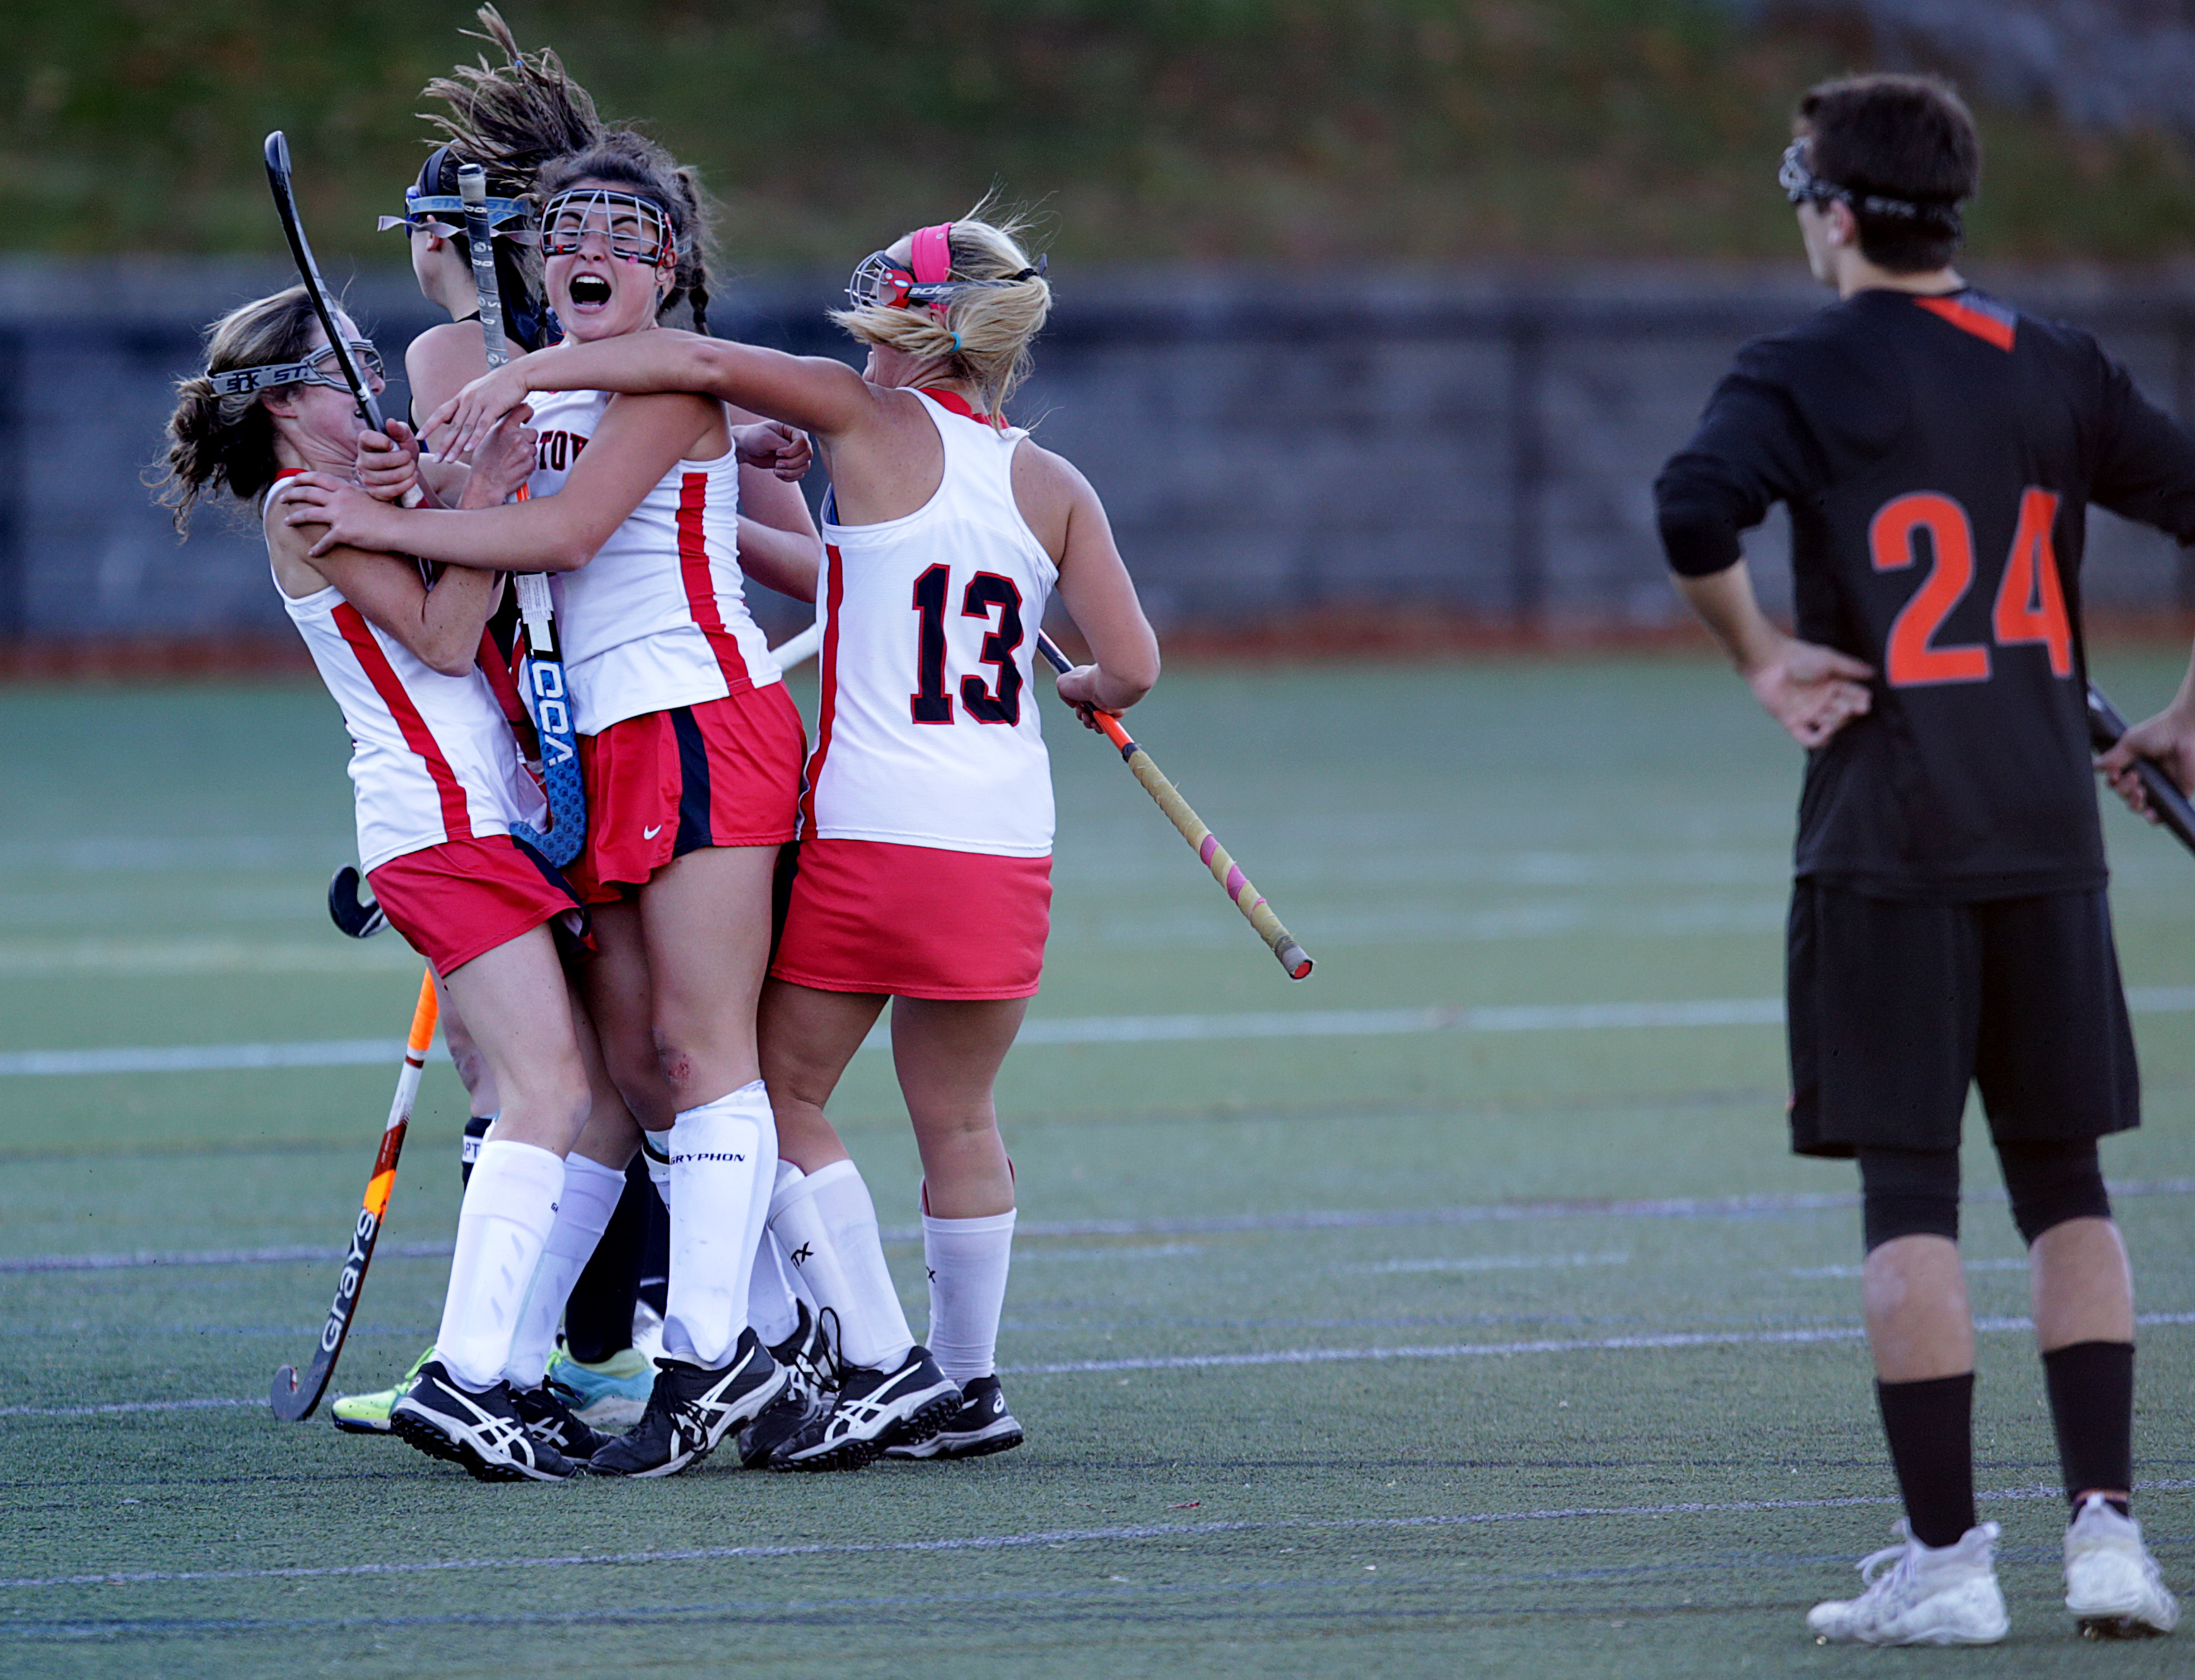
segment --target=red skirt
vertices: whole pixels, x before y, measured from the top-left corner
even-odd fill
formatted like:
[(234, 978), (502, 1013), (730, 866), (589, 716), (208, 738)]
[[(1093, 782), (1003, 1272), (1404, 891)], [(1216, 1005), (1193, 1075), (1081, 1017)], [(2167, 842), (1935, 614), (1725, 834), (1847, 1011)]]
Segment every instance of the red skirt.
[(621, 720), (595, 735), (577, 738), (587, 798), (588, 831), (584, 849), (566, 870), (576, 893), (588, 905), (625, 899), (677, 857), (698, 849), (781, 845), (793, 839), (806, 739), (799, 715), (781, 682), (721, 699)]
[(568, 916), (568, 930), (579, 934), (585, 918), (575, 893), (558, 872), (538, 854), (506, 835), (452, 840), (391, 859), (370, 872), (367, 881), (389, 921), (445, 978), (475, 958), (543, 924)]
[(822, 990), (948, 1000), (1000, 999), (1032, 996), (1039, 988), (1049, 920), (1051, 859), (1000, 856), (857, 840), (810, 838), (800, 846), (784, 930), (769, 972), (781, 980)]

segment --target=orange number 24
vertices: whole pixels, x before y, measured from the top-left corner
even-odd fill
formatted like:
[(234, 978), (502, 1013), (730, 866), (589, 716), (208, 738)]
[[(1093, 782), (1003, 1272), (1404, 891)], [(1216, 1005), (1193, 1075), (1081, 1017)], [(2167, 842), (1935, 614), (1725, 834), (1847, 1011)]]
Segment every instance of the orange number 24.
[[(1916, 534), (1926, 532), (1933, 559), (1929, 572), (1893, 623), (1887, 645), (1887, 681), (1896, 688), (1987, 681), (1991, 674), (1991, 652), (1984, 644), (1937, 646), (1933, 638), (1974, 581), (1974, 558), (1971, 522), (1957, 501), (1937, 492), (1915, 492), (1894, 498), (1878, 510), (1869, 527), (1870, 561), (1875, 572), (1903, 570), (1915, 564)], [(1991, 632), (1998, 646), (2042, 645), (2048, 649), (2053, 676), (2065, 677), (2071, 672), (2071, 633), (2051, 538), (2060, 497), (2030, 486), (2022, 494), (2018, 522), (1992, 610)]]

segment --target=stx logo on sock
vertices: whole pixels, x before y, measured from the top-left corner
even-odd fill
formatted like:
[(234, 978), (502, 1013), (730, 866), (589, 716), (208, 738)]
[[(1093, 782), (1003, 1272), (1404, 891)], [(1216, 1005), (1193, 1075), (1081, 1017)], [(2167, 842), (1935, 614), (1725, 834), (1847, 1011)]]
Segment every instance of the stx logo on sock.
[(803, 1243), (799, 1247), (791, 1251), (788, 1257), (796, 1265), (804, 1265), (812, 1256), (812, 1244)]
[(705, 1152), (688, 1154), (675, 1154), (669, 1158), (673, 1167), (682, 1164), (702, 1162), (712, 1162), (733, 1164), (744, 1164), (748, 1158), (743, 1154), (734, 1152)]

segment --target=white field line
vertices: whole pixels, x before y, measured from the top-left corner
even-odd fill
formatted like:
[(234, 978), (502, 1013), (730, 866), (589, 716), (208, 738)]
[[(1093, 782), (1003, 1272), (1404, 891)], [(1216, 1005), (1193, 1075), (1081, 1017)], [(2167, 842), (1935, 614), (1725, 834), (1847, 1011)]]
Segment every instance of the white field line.
[[(1412, 1360), (1503, 1358), (1539, 1354), (1656, 1351), (1711, 1347), (1804, 1345), (1862, 1341), (1866, 1332), (1861, 1325), (1839, 1325), (1785, 1331), (1675, 1332), (1594, 1338), (1570, 1338), (1395, 1348), (1276, 1349), (1255, 1352), (1000, 1365), (1000, 1376), (1069, 1375)], [(118, 1402), (53, 1407), (20, 1406), (0, 1407), (0, 1418), (68, 1418), (262, 1406), (265, 1399), (214, 1397), (168, 1401)], [(2032, 1322), (2023, 1316), (1977, 1317), (1974, 1326), (1980, 1334), (2031, 1332)], [(2138, 1315), (2138, 1326), (2157, 1328), (2195, 1325), (2195, 1312)]]
[[(1061, 1238), (1230, 1234), (1272, 1231), (1372, 1229), (1520, 1223), (1577, 1218), (1663, 1219), (1750, 1218), (1857, 1208), (1861, 1199), (1855, 1193), (1803, 1193), (1723, 1197), (1553, 1201), (1391, 1210), (1311, 1211), (1138, 1220), (1024, 1221), (1016, 1227), (1017, 1241)], [(148, 1251), (0, 1257), (0, 1274), (92, 1271), (167, 1267), (269, 1264), (341, 1258), (342, 1248), (302, 1246), (172, 1252)], [(2113, 1198), (2170, 1197), (2195, 1194), (2195, 1178), (2109, 1182)], [(376, 1254), (405, 1257), (447, 1257), (450, 1243), (384, 1243)], [(1194, 1249), (1185, 1244), (1175, 1248), (1072, 1251), (1076, 1258), (1152, 1257)], [(887, 1243), (920, 1240), (919, 1227), (885, 1227), (880, 1234)], [(1970, 1202), (2002, 1202), (2003, 1191), (1978, 1188), (1965, 1194)], [(1459, 1269), (1455, 1264), (1405, 1261), (1391, 1269)], [(1846, 1270), (1830, 1267), (1795, 1270), (1794, 1276), (1842, 1276)], [(1973, 1269), (2008, 1268), (2025, 1263), (1976, 1261)], [(1019, 1255), (1023, 1260), (1069, 1257), (1032, 1249)]]
[[(633, 1552), (184, 1571), (140, 1570), (0, 1579), (0, 1590), (283, 1579), (372, 1579), (476, 1571), (634, 1566), (687, 1562), (759, 1561), (798, 1557), (949, 1554), (1265, 1533), (1298, 1533), (1406, 1531), (1528, 1522), (1714, 1516), (1896, 1505), (1894, 1497), (1851, 1495), (1814, 1499), (1674, 1502), (1659, 1505), (1584, 1506), (1390, 1517), (1252, 1519), (1156, 1523), (897, 1541), (755, 1545), (671, 1549)], [(1990, 1503), (2062, 1500), (2062, 1489), (2054, 1487), (2018, 1487), (1979, 1492), (1976, 1499)], [(2181, 1492), (2195, 1489), (2195, 1480), (2137, 1481), (2135, 1493)]]
[(1338, 1269), (1349, 1274), (1370, 1274), (1472, 1273), (1549, 1269), (1627, 1266), (1631, 1261), (1628, 1252), (1615, 1252), (1411, 1258), (1345, 1266)]
[(61, 975), (100, 975), (123, 977), (166, 977), (198, 974), (345, 974), (417, 968), (420, 959), (399, 941), (360, 947), (354, 942), (274, 943), (223, 938), (158, 941), (87, 939), (47, 944), (0, 944), (0, 981)]
[[(1025, 1021), (1017, 1042), (1026, 1046), (1406, 1035), (1444, 1033), (1492, 1033), (1780, 1025), (1784, 1010), (1778, 998), (1472, 1007), (1439, 1006), (1357, 1010), (1313, 1010), (1037, 1019)], [(49, 1076), (332, 1067), (394, 1062), (402, 1053), (400, 1041), (391, 1038), (217, 1045), (141, 1047), (0, 1052), (0, 1076)], [(2195, 1012), (2195, 987), (2130, 989), (2129, 1009), (2145, 1014)], [(880, 1025), (862, 1044), (866, 1050), (887, 1047), (889, 1031)]]

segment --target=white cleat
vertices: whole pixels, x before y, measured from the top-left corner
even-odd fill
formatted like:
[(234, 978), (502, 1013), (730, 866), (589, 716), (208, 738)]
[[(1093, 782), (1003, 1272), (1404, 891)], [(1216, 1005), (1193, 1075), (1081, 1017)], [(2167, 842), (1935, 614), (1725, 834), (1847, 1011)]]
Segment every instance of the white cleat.
[(2139, 1522), (2111, 1508), (2102, 1493), (2088, 1494), (2065, 1534), (2064, 1545), (2067, 1608), (2077, 1620), (2083, 1634), (2094, 1639), (2163, 1636), (2172, 1631), (2179, 1618), (2179, 1604), (2163, 1584), (2160, 1569), (2143, 1543)]
[(1809, 1612), (1807, 1624), (1819, 1643), (1850, 1643), (1879, 1646), (1993, 1643), (2004, 1638), (2009, 1628), (2008, 1613), (1992, 1566), (1999, 1526), (1993, 1522), (1979, 1524), (1950, 1545), (1933, 1549), (1912, 1539), (1904, 1519), (1895, 1526), (1902, 1544), (1872, 1554), (1858, 1566), (1868, 1586), (1858, 1598), (1823, 1602)]

